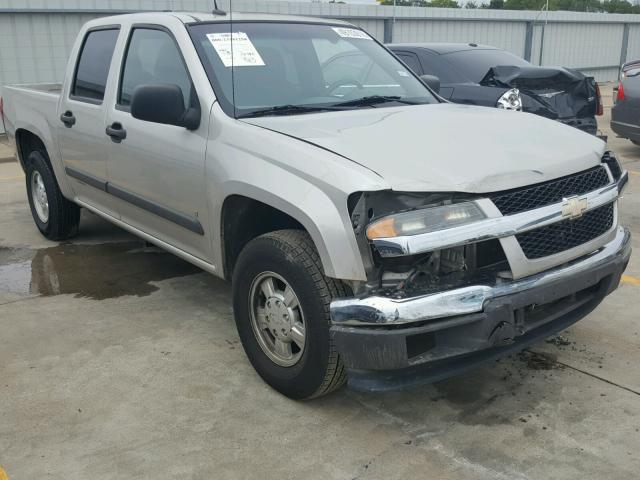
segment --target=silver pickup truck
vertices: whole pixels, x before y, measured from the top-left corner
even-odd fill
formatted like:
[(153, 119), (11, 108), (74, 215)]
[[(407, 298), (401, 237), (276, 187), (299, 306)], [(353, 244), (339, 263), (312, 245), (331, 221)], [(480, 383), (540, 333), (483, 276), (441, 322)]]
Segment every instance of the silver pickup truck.
[(387, 390), (434, 380), (463, 371), (562, 330), (594, 309), (617, 285), (630, 256), (630, 234), (618, 224), (617, 201), (628, 175), (602, 141), (579, 130), (530, 114), (447, 103), (366, 32), (348, 23), (314, 18), (236, 14), (162, 13), (124, 15), (91, 21), (80, 31), (62, 84), (3, 87), (4, 122), (26, 176), (28, 198), (37, 228), (47, 239), (64, 240), (76, 234), (82, 207), (218, 276), (232, 281), (234, 313), (239, 335), (249, 360), (268, 385), (293, 398), (309, 398), (330, 392), (345, 383), (364, 390)]

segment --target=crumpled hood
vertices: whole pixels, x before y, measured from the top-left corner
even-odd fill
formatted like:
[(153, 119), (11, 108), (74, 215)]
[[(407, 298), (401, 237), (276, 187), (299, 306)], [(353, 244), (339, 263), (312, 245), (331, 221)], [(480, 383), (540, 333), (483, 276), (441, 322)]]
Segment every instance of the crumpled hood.
[(362, 109), (347, 111), (278, 117), (247, 118), (246, 122), (305, 141), (334, 152), (377, 173), (396, 191), (443, 191), (481, 193), (515, 188), (552, 179), (587, 169), (599, 163), (605, 147), (604, 142), (577, 129), (531, 114), (487, 108), (443, 103), (443, 104)]
[(527, 67), (505, 66), (492, 67), (479, 84), (485, 86), (495, 86), (507, 88), (517, 87), (522, 94), (524, 111), (535, 113), (551, 119), (557, 119), (593, 117), (596, 113), (597, 105), (597, 97), (595, 81), (592, 77), (587, 77), (579, 71), (558, 67), (545, 67), (533, 66)]

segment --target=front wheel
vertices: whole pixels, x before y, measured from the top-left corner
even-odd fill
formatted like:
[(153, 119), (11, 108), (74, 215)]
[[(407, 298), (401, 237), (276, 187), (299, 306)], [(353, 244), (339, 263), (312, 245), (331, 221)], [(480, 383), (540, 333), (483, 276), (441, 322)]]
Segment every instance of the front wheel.
[(346, 377), (343, 365), (329, 334), (329, 304), (334, 297), (347, 295), (344, 284), (323, 274), (319, 256), (311, 239), (306, 232), (294, 230), (282, 230), (263, 235), (253, 240), (243, 249), (234, 268), (233, 283), (233, 299), (235, 319), (240, 338), (248, 358), (259, 375), (271, 386), (282, 394), (295, 399), (306, 399), (324, 395), (340, 387), (345, 381)]
[(40, 232), (47, 238), (51, 240), (63, 240), (73, 237), (77, 233), (80, 216), (80, 210), (78, 206), (64, 197), (58, 185), (52, 170), (45, 156), (40, 151), (32, 151), (28, 157), (26, 173), (26, 185), (29, 203), (33, 218)]

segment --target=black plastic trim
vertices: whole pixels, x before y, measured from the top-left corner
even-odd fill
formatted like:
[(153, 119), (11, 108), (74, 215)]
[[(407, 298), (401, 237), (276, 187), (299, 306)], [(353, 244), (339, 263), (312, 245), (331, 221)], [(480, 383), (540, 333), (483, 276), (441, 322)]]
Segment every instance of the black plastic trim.
[(147, 211), (200, 235), (204, 235), (204, 231), (200, 222), (194, 218), (155, 203), (110, 183), (107, 183), (107, 191), (108, 193), (132, 204), (137, 207)]
[(65, 167), (65, 171), (69, 176), (78, 180), (86, 184), (103, 191), (107, 192), (107, 182), (100, 179), (91, 175), (77, 170), (70, 167)]
[(204, 229), (198, 219), (184, 214), (146, 199), (117, 186), (86, 173), (77, 170), (70, 167), (64, 167), (67, 175), (95, 188), (110, 194), (133, 205), (156, 215), (180, 226), (199, 235), (204, 235)]

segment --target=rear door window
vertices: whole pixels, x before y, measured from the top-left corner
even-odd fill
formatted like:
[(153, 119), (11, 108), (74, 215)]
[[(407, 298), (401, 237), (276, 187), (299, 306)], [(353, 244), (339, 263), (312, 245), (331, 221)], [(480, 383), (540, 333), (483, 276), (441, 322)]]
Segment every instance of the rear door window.
[(118, 28), (89, 31), (84, 41), (80, 54), (71, 90), (71, 97), (77, 100), (100, 104), (104, 97), (110, 66), (119, 32)]

